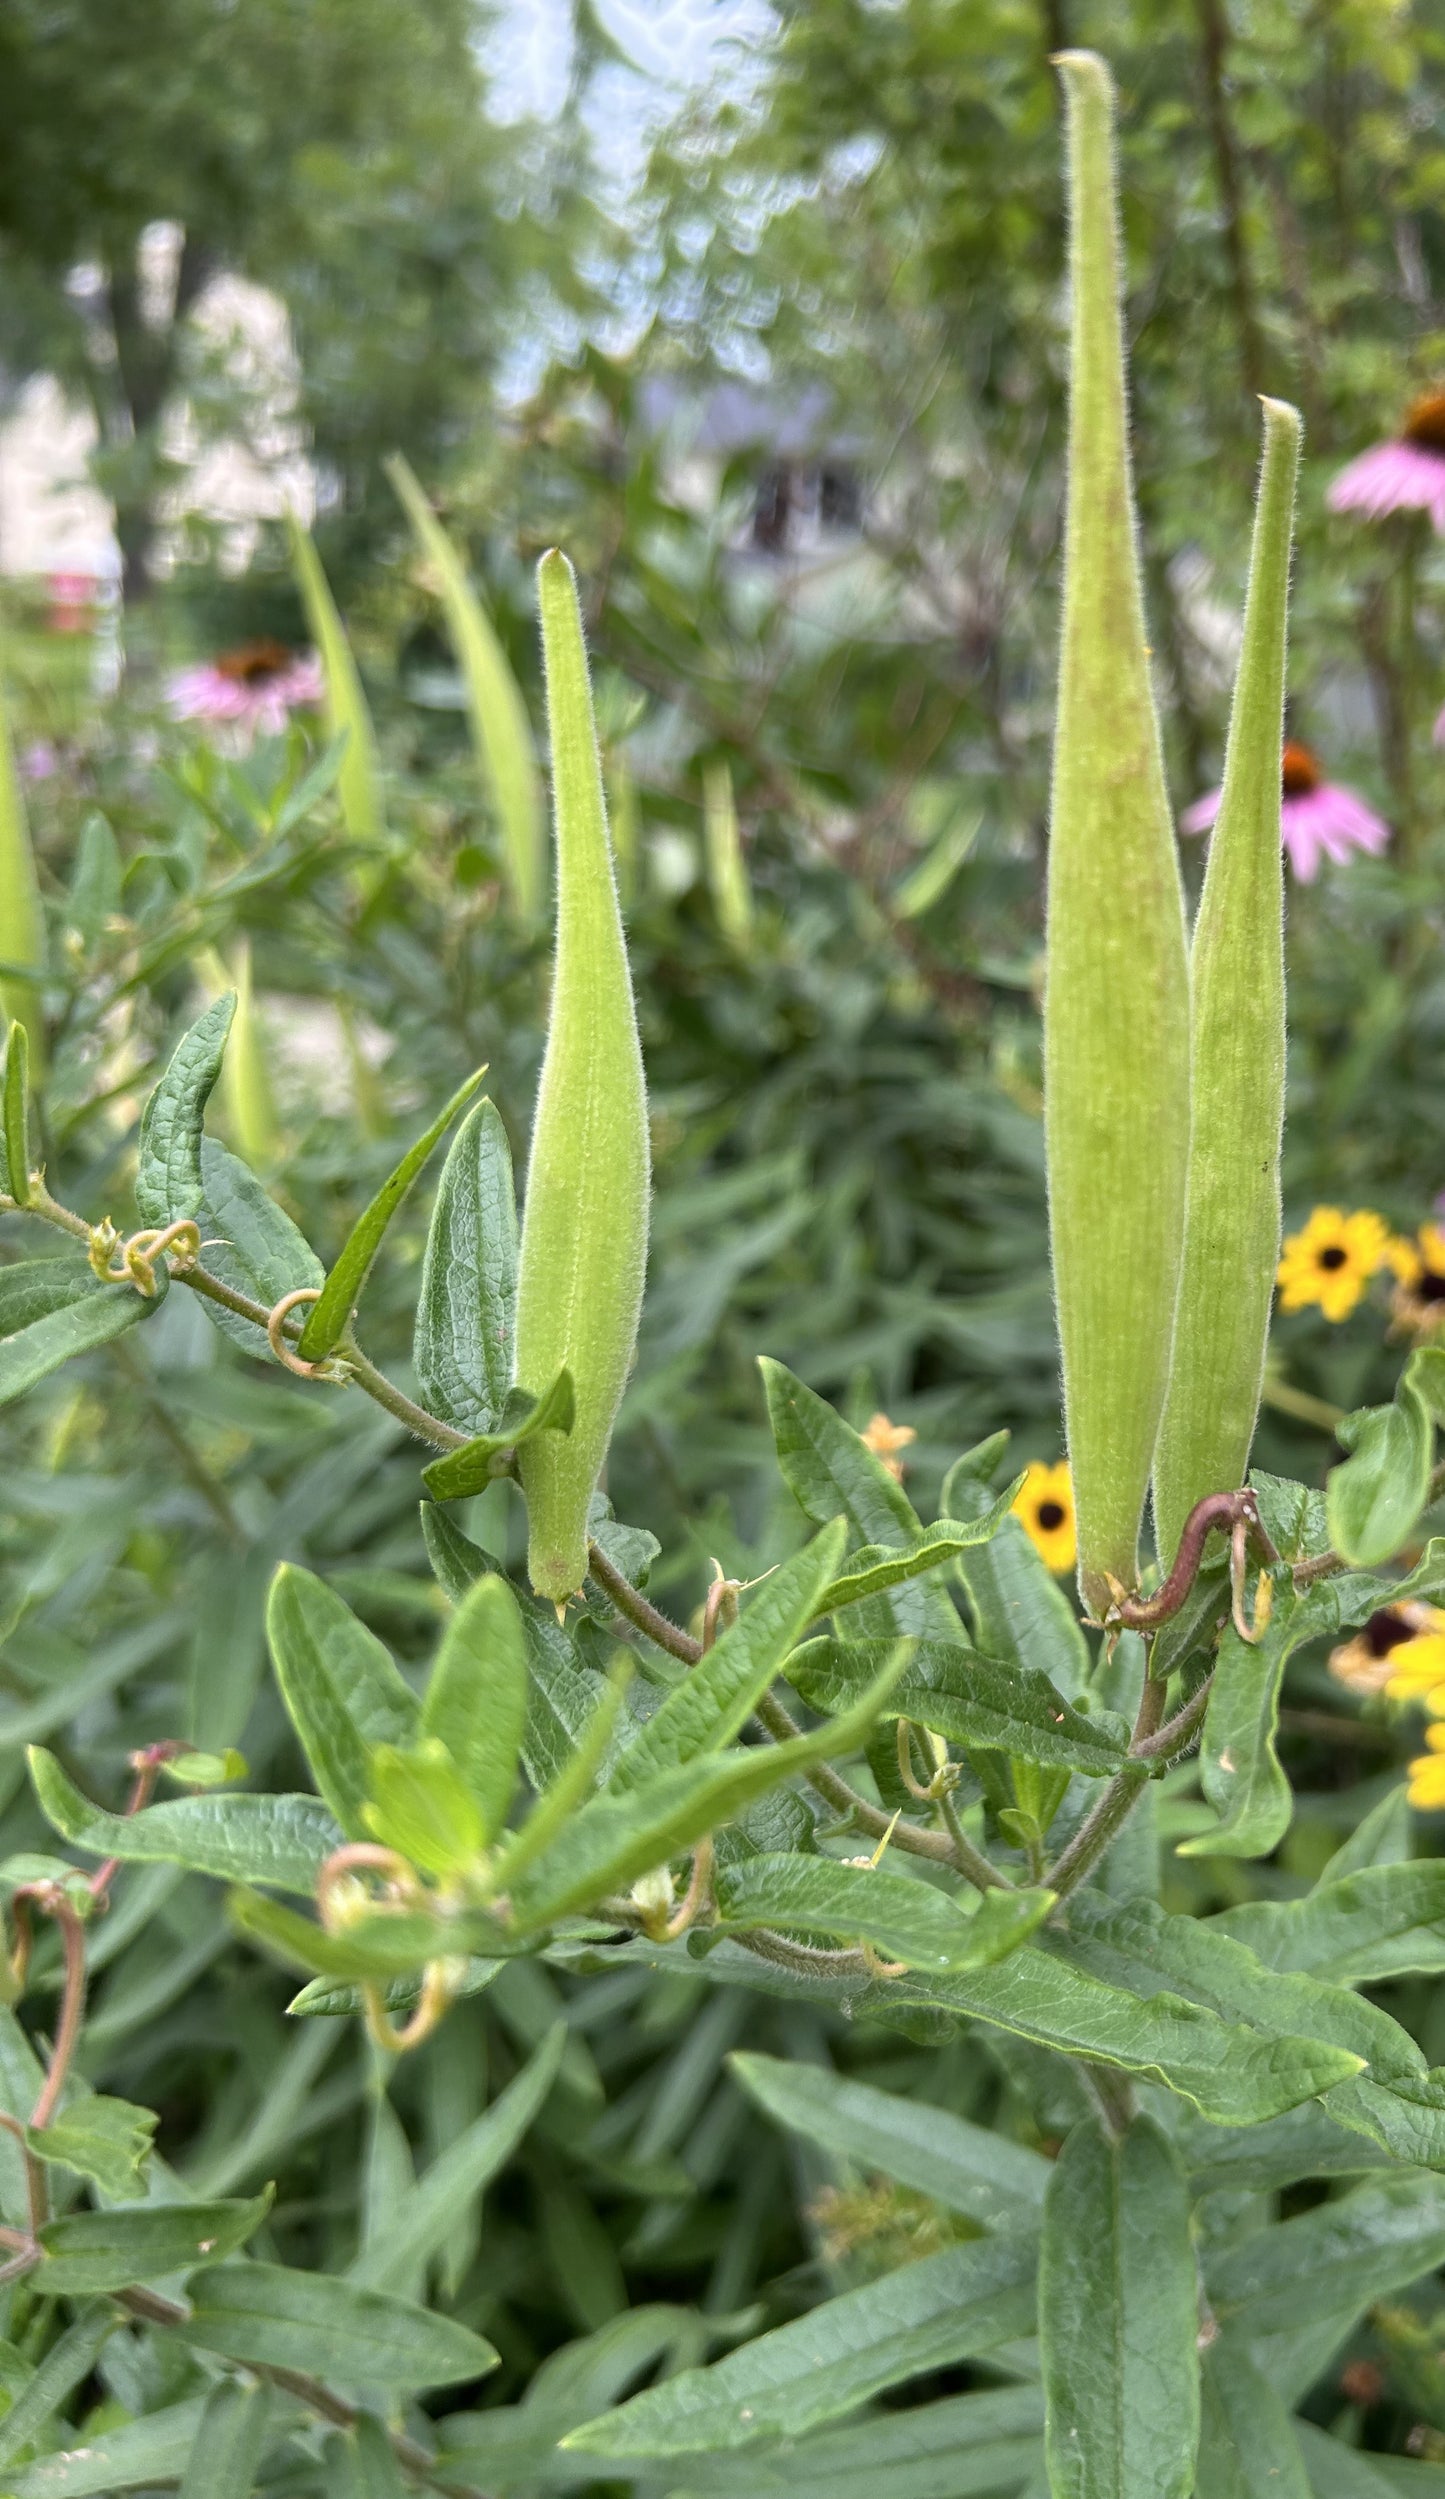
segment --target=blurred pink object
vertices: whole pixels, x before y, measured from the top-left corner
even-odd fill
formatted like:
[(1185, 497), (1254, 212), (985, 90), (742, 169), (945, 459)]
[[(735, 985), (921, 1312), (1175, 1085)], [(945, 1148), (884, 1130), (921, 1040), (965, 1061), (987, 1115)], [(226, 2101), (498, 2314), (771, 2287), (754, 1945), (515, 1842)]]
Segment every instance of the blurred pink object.
[(24, 749), (19, 759), (20, 776), (27, 781), (38, 782), (52, 777), (59, 768), (60, 759), (57, 748), (47, 740), (36, 740)]
[(1428, 511), (1436, 532), (1445, 535), (1445, 392), (1434, 392), (1416, 400), (1407, 413), (1398, 437), (1371, 447), (1337, 475), (1327, 493), (1327, 504), (1335, 512), (1355, 511), (1375, 520), (1399, 511)]
[[(1315, 759), (1308, 749), (1291, 740), (1282, 751), (1281, 836), (1295, 876), (1301, 882), (1314, 882), (1324, 857), (1342, 863), (1353, 849), (1377, 855), (1388, 845), (1391, 829), (1350, 790), (1323, 780)], [(1182, 832), (1197, 835), (1209, 829), (1217, 815), (1222, 794), (1217, 788), (1194, 803), (1179, 819)]]
[(313, 654), (296, 654), (274, 640), (264, 639), (248, 643), (211, 661), (180, 670), (168, 681), (167, 700), (174, 715), (182, 718), (241, 724), (247, 733), (280, 734), (294, 709), (318, 705), (324, 697), (324, 680), (320, 660)]
[(51, 604), (47, 621), (50, 630), (59, 633), (77, 633), (89, 631), (95, 620), (95, 610), (101, 587), (100, 581), (94, 575), (75, 572), (55, 572), (48, 577), (47, 588)]

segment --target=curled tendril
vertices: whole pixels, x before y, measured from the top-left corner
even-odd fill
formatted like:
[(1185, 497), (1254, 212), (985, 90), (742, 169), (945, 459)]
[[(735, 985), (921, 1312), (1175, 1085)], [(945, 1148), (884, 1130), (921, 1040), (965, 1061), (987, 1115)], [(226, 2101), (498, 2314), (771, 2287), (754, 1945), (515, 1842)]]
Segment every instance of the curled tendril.
[(201, 1245), (198, 1225), (190, 1218), (180, 1219), (163, 1228), (149, 1228), (123, 1238), (108, 1218), (91, 1230), (88, 1262), (103, 1282), (129, 1283), (146, 1298), (154, 1298), (158, 1289), (157, 1260), (169, 1258), (172, 1272), (182, 1272), (195, 1264), (199, 1257)]
[(303, 1378), (329, 1376), (326, 1364), (303, 1360), (285, 1341), (282, 1330), (285, 1319), (293, 1309), (305, 1303), (313, 1303), (321, 1298), (320, 1288), (297, 1288), (280, 1298), (270, 1311), (266, 1324), (267, 1339), (273, 1353), (284, 1367)]
[(399, 2029), (392, 2021), (381, 1990), (375, 1983), (365, 1982), (361, 1987), (368, 2033), (377, 2046), (389, 2054), (403, 2054), (419, 2046), (433, 2032), (449, 2008), (456, 1994), (457, 1966), (452, 1960), (437, 1960), (425, 1965), (421, 1995), (412, 2017)]

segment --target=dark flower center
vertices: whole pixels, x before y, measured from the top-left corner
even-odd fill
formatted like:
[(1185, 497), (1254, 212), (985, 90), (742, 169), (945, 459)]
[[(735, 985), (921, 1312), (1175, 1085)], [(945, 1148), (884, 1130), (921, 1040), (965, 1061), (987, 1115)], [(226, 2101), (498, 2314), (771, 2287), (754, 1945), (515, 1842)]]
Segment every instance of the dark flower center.
[(262, 637), (247, 642), (217, 658), (215, 666), (222, 676), (251, 688), (260, 687), (285, 670), (291, 659), (291, 652), (274, 638)]
[(1386, 1608), (1376, 1611), (1368, 1620), (1361, 1635), (1375, 1658), (1385, 1658), (1396, 1648), (1414, 1637), (1413, 1628), (1396, 1609)]
[(1347, 1263), (1347, 1251), (1341, 1245), (1333, 1244), (1321, 1251), (1318, 1256), (1317, 1264), (1321, 1269), (1332, 1272), (1338, 1270)]
[(1423, 395), (1413, 402), (1406, 415), (1402, 429), (1402, 438), (1413, 444), (1445, 455), (1445, 391), (1437, 391)]
[(1037, 1512), (1037, 1522), (1040, 1528), (1047, 1532), (1052, 1532), (1065, 1524), (1066, 1511), (1058, 1501), (1050, 1499), (1040, 1503)]
[(1282, 757), (1282, 794), (1286, 797), (1307, 795), (1319, 787), (1321, 778), (1319, 768), (1309, 749), (1295, 741), (1289, 741), (1284, 745)]
[(1423, 1303), (1436, 1303), (1445, 1302), (1445, 1275), (1428, 1267), (1409, 1289), (1413, 1298)]

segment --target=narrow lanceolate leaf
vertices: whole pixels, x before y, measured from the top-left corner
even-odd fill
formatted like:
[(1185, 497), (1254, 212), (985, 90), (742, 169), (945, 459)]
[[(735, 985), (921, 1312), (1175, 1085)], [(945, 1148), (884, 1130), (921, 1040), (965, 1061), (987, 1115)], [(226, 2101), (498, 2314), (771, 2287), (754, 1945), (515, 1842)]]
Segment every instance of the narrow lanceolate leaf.
[(136, 2282), (152, 2281), (230, 2252), (244, 2244), (265, 2217), (271, 2202), (270, 2190), (250, 2200), (114, 2206), (103, 2212), (77, 2212), (50, 2223), (38, 2235), (45, 2256), (33, 2279), (37, 2291), (70, 2297), (115, 2290)]
[(1037, 1928), (1053, 1906), (1055, 1896), (1045, 1889), (992, 1890), (971, 1914), (956, 1899), (920, 1878), (795, 1853), (758, 1855), (717, 1871), (716, 1890), (720, 1922), (736, 1931), (759, 1927), (826, 1935), (846, 1944), (867, 1944), (881, 1954), (920, 1970), (957, 1971), (985, 1967), (1005, 1958)]
[(215, 2384), (206, 2399), (192, 2451), (179, 2487), (178, 2499), (241, 2499), (252, 2490), (264, 2446), (272, 2402), (272, 2388), (262, 2381), (245, 2386), (231, 2378)]
[[(1202, 2436), (1199, 2450), (1196, 2499), (1256, 2499), (1256, 2493), (1267, 2490), (1273, 2499), (1312, 2499), (1312, 2485), (1304, 2467), (1295, 2430), (1283, 2401), (1251, 2359), (1244, 2339), (1226, 2332), (1211, 2343), (1204, 2356), (1202, 2376)], [(1351, 2464), (1364, 2461), (1351, 2455)]]
[(418, 1381), (430, 1410), (455, 1427), (475, 1436), (491, 1431), (513, 1386), (518, 1254), (518, 1228), (511, 1158), (505, 1128), (493, 1102), (484, 1099), (467, 1115), (449, 1151), (441, 1175), (424, 1258), (413, 1346)]
[(938, 2107), (859, 2083), (824, 2068), (747, 2052), (730, 2058), (732, 2072), (754, 2099), (780, 2123), (868, 2174), (881, 2173), (992, 2229), (1037, 2228), (1052, 2167), (1040, 2154)]
[(0, 1018), (23, 1018), (34, 1030), (38, 1041), (42, 1029), (39, 978), (45, 963), (44, 923), (30, 834), (4, 701), (0, 697), (0, 965)]
[(1179, 1844), (1180, 1856), (1267, 1856), (1285, 1835), (1293, 1812), (1293, 1794), (1276, 1752), (1280, 1691), (1289, 1655), (1311, 1633), (1308, 1618), (1301, 1624), (1299, 1603), (1286, 1593), (1258, 1644), (1246, 1643), (1232, 1624), (1225, 1626), (1210, 1695), (1201, 1748), (1203, 1793), (1222, 1816), (1217, 1826)]
[(1290, 549), (1301, 426), (1297, 412), (1278, 401), (1264, 400), (1264, 441), (1242, 644), (1227, 746), (1224, 783), (1192, 945), (1192, 1116), (1186, 1224), (1173, 1366), (1155, 1466), (1154, 1507), (1161, 1560), (1172, 1560), (1185, 1519), (1202, 1496), (1243, 1486), (1258, 1408), (1280, 1233), (1279, 1161), (1284, 1109), (1285, 1027), (1280, 776)]
[[(205, 1266), (217, 1279), (269, 1311), (281, 1298), (296, 1288), (319, 1289), (325, 1276), (320, 1262), (288, 1214), (272, 1199), (245, 1163), (208, 1135), (200, 1138), (200, 1160), (204, 1195), (198, 1219), (203, 1234)], [(207, 1316), (226, 1336), (255, 1358), (273, 1360), (263, 1327), (208, 1299), (202, 1301)]]
[[(824, 1529), (803, 1552), (769, 1576), (739, 1618), (637, 1733), (614, 1767), (609, 1783), (613, 1793), (634, 1789), (664, 1771), (732, 1741), (772, 1680), (785, 1664), (795, 1641), (816, 1611), (820, 1590), (830, 1581), (842, 1554), (845, 1532), (841, 1520)], [(880, 1654), (873, 1672), (885, 1662)]]
[(348, 1835), (359, 1840), (370, 1836), (364, 1812), (371, 1795), (370, 1753), (374, 1745), (409, 1746), (418, 1733), (419, 1704), (385, 1648), (326, 1584), (307, 1571), (284, 1564), (274, 1578), (267, 1605), (267, 1633), (282, 1695), (323, 1797)]
[(509, 1393), (493, 1430), (474, 1437), (461, 1447), (425, 1467), (422, 1479), (431, 1498), (438, 1501), (467, 1498), (510, 1468), (511, 1453), (535, 1443), (539, 1434), (558, 1441), (576, 1430), (577, 1402), (572, 1373), (564, 1366), (536, 1397), (518, 1388)]
[(87, 2433), (81, 2445), (46, 2454), (6, 2474), (6, 2499), (114, 2499), (117, 2493), (168, 2487), (177, 2482), (194, 2447), (203, 2414), (204, 2398), (195, 2396), (111, 2428)]
[(30, 1153), (28, 1126), (28, 1037), (25, 1025), (12, 1021), (7, 1042), (3, 1099), (3, 1121), (7, 1191), (18, 1206), (27, 1206), (32, 1200)]
[(1417, 2170), (1368, 2179), (1342, 2196), (1218, 2250), (1205, 2267), (1210, 2302), (1219, 2321), (1254, 2336), (1290, 2331), (1315, 2321), (1339, 2320), (1341, 2333), (1374, 2302), (1403, 2289), (1445, 2261), (1445, 2179)]
[[(1033, 1762), (1101, 1777), (1116, 1771), (1123, 1757), (1128, 1733), (1125, 1721), (1108, 1713), (1086, 1714), (1070, 1705), (1038, 1668), (1005, 1666), (962, 1643), (921, 1640), (916, 1645), (887, 1705), (889, 1717), (906, 1717), (960, 1744), (1008, 1753)], [(786, 1661), (786, 1677), (814, 1707), (833, 1710), (847, 1706), (878, 1671), (892, 1644), (885, 1640), (847, 1642), (826, 1636), (806, 1642)]]
[(518, 912), (529, 921), (541, 915), (545, 884), (545, 830), (541, 783), (527, 708), (502, 644), (450, 538), (437, 519), (408, 463), (397, 453), (386, 462), (387, 473), (407, 513), (434, 577), (466, 688), (470, 728), (480, 771), (490, 792), (501, 833), (509, 885)]
[(322, 660), (325, 685), (325, 724), (329, 738), (346, 738), (338, 776), (339, 797), (347, 832), (358, 843), (372, 844), (383, 838), (385, 824), (374, 730), (353, 654), (311, 536), (293, 519), (289, 528), (292, 562), (310, 633)]
[(445, 1628), (423, 1701), (420, 1724), (423, 1735), (441, 1740), (481, 1813), (484, 1840), (491, 1842), (502, 1829), (513, 1792), (526, 1715), (528, 1686), (527, 1643), (517, 1600), (506, 1580), (491, 1573), (472, 1584)]
[(181, 1039), (166, 1070), (149, 1099), (141, 1121), (135, 1189), (136, 1202), (146, 1223), (155, 1227), (200, 1214), (205, 1192), (201, 1164), (201, 1133), (206, 1104), (218, 1079), (236, 1006), (235, 992), (228, 992), (205, 1011)]
[(1084, 2120), (1069, 2136), (1049, 2184), (1040, 2261), (1040, 2336), (1047, 2409), (1046, 2437), (1052, 2499), (1190, 2499), (1199, 2429), (1198, 2297), (1186, 2180), (1165, 2135), (1147, 2118), (1136, 2118), (1121, 2139), (1110, 2136), (1096, 2119)]
[(983, 2352), (1030, 2330), (1033, 2322), (1035, 2242), (985, 2239), (914, 2262), (758, 2338), (709, 2368), (688, 2369), (577, 2429), (561, 2442), (564, 2450), (613, 2457), (659, 2457), (731, 2451), (768, 2437), (795, 2436), (854, 2410), (891, 2385)]
[(1245, 1945), (1272, 1970), (1304, 1973), (1353, 1989), (1391, 1977), (1445, 1968), (1445, 1861), (1433, 1859), (1366, 1867), (1320, 1886), (1298, 1902), (1247, 1902), (1207, 1922)]
[[(1046, 1567), (1017, 1517), (1004, 1521), (985, 1545), (965, 1551), (959, 1558), (958, 1574), (964, 1585), (977, 1648), (990, 1659), (1043, 1672), (1070, 1699), (1083, 1690), (1092, 1668), (1088, 1649), (1069, 1599)], [(956, 1468), (945, 1481), (942, 1504), (943, 1515), (975, 1518), (992, 1506), (986, 1485)]]
[(806, 2499), (941, 2499), (1042, 2498), (1043, 2486), (1032, 2477), (1042, 2461), (1043, 2398), (1036, 2384), (995, 2387), (902, 2409), (889, 2409), (837, 2429), (685, 2468), (693, 2488), (670, 2488), (671, 2499)]
[(752, 937), (752, 894), (743, 850), (730, 770), (725, 760), (707, 766), (704, 776), (704, 838), (710, 891), (719, 926), (733, 944), (744, 948)]
[(478, 2378), (498, 2363), (492, 2346), (462, 2325), (403, 2300), (327, 2275), (310, 2274), (267, 2263), (207, 2267), (190, 2284), (191, 2314), (181, 2333), (193, 2344), (244, 2364), (297, 2368), (370, 2391), (378, 2386), (426, 2388)]
[(540, 1434), (520, 1452), (519, 1465), (529, 1513), (529, 1570), (536, 1593), (559, 1601), (581, 1588), (587, 1570), (587, 1511), (606, 1452), (635, 1346), (646, 1264), (650, 1167), (645, 1086), (627, 956), (613, 873), (581, 617), (571, 565), (555, 550), (543, 558), (538, 575), (551, 744), (557, 861), (557, 940), (551, 1017), (535, 1118), (523, 1224), (517, 1311), (517, 1381), (537, 1396), (565, 1365), (572, 1375), (577, 1409), (570, 1434)]
[(123, 2322), (121, 2312), (105, 2301), (83, 2307), (73, 2323), (54, 2342), (25, 2388), (15, 2397), (0, 2423), (0, 2468), (8, 2468), (7, 2485), (12, 2491), (20, 2485), (13, 2476), (14, 2458), (32, 2442), (75, 2388), (89, 2375), (104, 2344)]
[(0, 1272), (0, 1405), (7, 1404), (71, 1358), (103, 1345), (155, 1313), (165, 1293), (163, 1283), (154, 1295), (144, 1295), (129, 1284), (103, 1284), (87, 1266), (65, 1257), (20, 1263)]
[(1189, 1123), (1188, 981), (1182, 897), (1149, 668), (1128, 448), (1111, 76), (1097, 55), (1060, 55), (1069, 130), (1072, 312), (1070, 438), (1062, 645), (1051, 820), (1044, 1046), (1051, 1235), (1069, 1447), (1078, 1517), (1081, 1587), (1092, 1612), (1108, 1605), (1110, 1579), (1135, 1584), (1137, 1536), (1167, 1384), (1184, 1219)]
[(850, 1555), (848, 1568), (824, 1591), (816, 1610), (819, 1618), (872, 1598), (932, 1570), (989, 1541), (1009, 1515), (1012, 1503), (1024, 1480), (1021, 1474), (988, 1510), (971, 1522), (944, 1520), (925, 1530), (911, 1546), (867, 1545)]
[(483, 1067), (465, 1081), (422, 1136), (403, 1157), (358, 1220), (329, 1273), (319, 1299), (311, 1308), (297, 1349), (304, 1360), (319, 1361), (331, 1351), (346, 1328), (388, 1226), (446, 1128), (476, 1090), (486, 1072)]
[[(925, 1532), (902, 1486), (835, 1410), (780, 1363), (764, 1356), (759, 1362), (779, 1465), (790, 1490), (807, 1516), (820, 1526), (841, 1513), (860, 1542), (894, 1548), (915, 1546)], [(864, 1604), (851, 1627), (860, 1637), (891, 1632), (945, 1639), (957, 1636), (958, 1616), (941, 1584), (927, 1577), (895, 1586)]]
[(33, 1746), (27, 1756), (38, 1802), (51, 1826), (66, 1840), (92, 1854), (140, 1863), (171, 1863), (228, 1880), (266, 1885), (310, 1897), (322, 1862), (341, 1844), (342, 1832), (318, 1799), (301, 1795), (197, 1795), (168, 1800), (130, 1816), (113, 1815), (93, 1805), (74, 1786), (52, 1754)]

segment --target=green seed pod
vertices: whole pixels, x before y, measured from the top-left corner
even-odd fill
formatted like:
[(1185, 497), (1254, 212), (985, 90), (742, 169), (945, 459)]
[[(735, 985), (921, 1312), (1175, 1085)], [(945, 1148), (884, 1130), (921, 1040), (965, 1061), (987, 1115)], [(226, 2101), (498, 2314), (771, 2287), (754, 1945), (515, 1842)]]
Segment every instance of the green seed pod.
[(571, 1433), (541, 1432), (517, 1451), (529, 1520), (529, 1569), (536, 1592), (558, 1602), (580, 1588), (587, 1567), (587, 1509), (598, 1480), (634, 1350), (645, 1275), (650, 1175), (646, 1095), (626, 948), (614, 879), (583, 632), (572, 566), (555, 549), (542, 558), (538, 578), (551, 753), (557, 860), (557, 932), (552, 1009), (536, 1111), (522, 1227), (516, 1320), (517, 1384), (540, 1395), (564, 1364), (572, 1374), (576, 1413)]
[(1051, 1236), (1069, 1448), (1078, 1517), (1081, 1589), (1092, 1610), (1108, 1604), (1110, 1580), (1135, 1583), (1137, 1536), (1166, 1389), (1183, 1228), (1189, 1117), (1188, 989), (1182, 895), (1149, 669), (1128, 451), (1110, 73), (1094, 54), (1059, 55), (1068, 115), (1072, 304), (1070, 437), (1062, 647), (1052, 801), (1044, 1049)]
[[(0, 699), (0, 959), (41, 972), (45, 961), (44, 925), (28, 823), (4, 705)], [(0, 982), (0, 1035), (11, 1018), (25, 1021), (29, 1032), (32, 1056), (39, 1069), (42, 1027), (39, 984), (12, 973)]]
[(1193, 1116), (1184, 1253), (1171, 1380), (1155, 1465), (1154, 1508), (1160, 1559), (1169, 1564), (1190, 1510), (1202, 1496), (1242, 1486), (1259, 1405), (1281, 1221), (1279, 1170), (1285, 1087), (1285, 1005), (1280, 773), (1290, 552), (1301, 421), (1293, 407), (1265, 399), (1263, 451), (1241, 653), (1232, 709), (1223, 788), (1192, 945)]
[(356, 662), (315, 546), (308, 532), (293, 518), (287, 523), (292, 564), (311, 636), (321, 658), (325, 688), (324, 718), (328, 737), (347, 739), (336, 784), (348, 836), (368, 846), (384, 841), (386, 826), (375, 734)]

